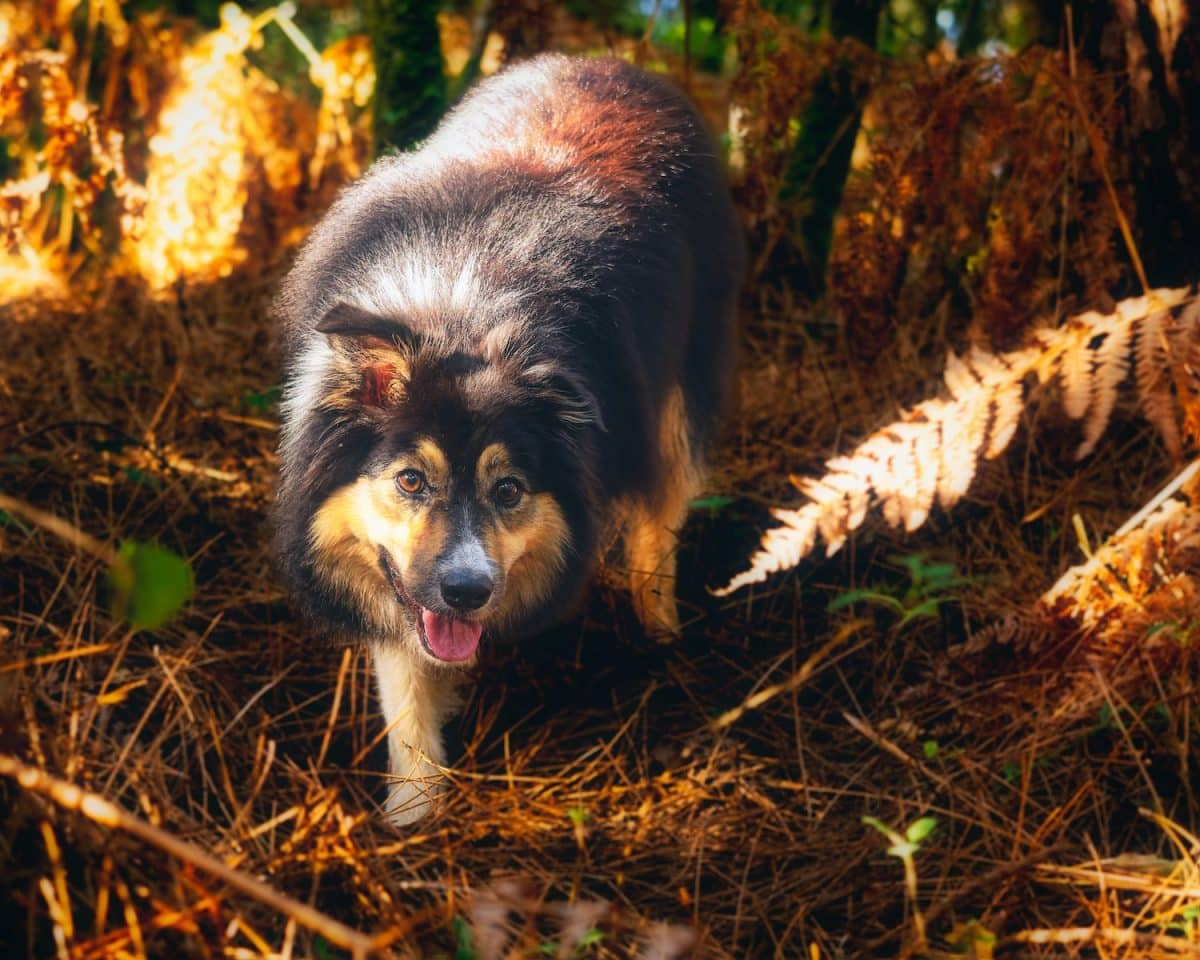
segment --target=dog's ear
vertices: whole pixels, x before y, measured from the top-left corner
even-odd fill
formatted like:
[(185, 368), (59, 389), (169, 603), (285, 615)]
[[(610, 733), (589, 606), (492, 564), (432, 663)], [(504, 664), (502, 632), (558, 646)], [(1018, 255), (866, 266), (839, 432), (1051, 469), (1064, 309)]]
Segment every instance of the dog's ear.
[(326, 335), (344, 337), (358, 341), (364, 346), (378, 346), (389, 345), (412, 351), (418, 344), (419, 338), (402, 319), (382, 316), (345, 302), (339, 302), (330, 308), (315, 326), (317, 331)]
[(559, 420), (571, 428), (593, 427), (601, 431), (607, 430), (597, 398), (582, 378), (549, 362), (541, 362), (526, 368), (522, 373), (521, 380), (534, 390), (536, 394), (556, 407)]
[(419, 344), (419, 337), (401, 320), (376, 314), (353, 305), (342, 302), (331, 307), (314, 327), (317, 331), (331, 338), (339, 338), (349, 347), (348, 358), (358, 373), (358, 384), (349, 392), (352, 401), (367, 407), (387, 407), (400, 397), (411, 368), (412, 357)]

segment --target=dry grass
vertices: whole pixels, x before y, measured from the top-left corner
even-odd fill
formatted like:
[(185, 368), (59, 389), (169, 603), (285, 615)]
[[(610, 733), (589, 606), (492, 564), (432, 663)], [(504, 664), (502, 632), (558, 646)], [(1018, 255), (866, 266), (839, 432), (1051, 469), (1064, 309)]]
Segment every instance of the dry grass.
[[(130, 289), (85, 315), (60, 309), (4, 324), (3, 488), (106, 540), (155, 539), (190, 557), (199, 590), (183, 616), (156, 633), (132, 635), (105, 613), (101, 564), (11, 517), (2, 529), (3, 748), (106, 798), (258, 879), (363, 931), (394, 931), (393, 957), (453, 951), (452, 920), (472, 896), (513, 875), (548, 902), (612, 901), (623, 917), (595, 955), (627, 955), (653, 921), (695, 926), (707, 957), (896, 955), (916, 950), (913, 906), (923, 913), (934, 952), (972, 921), (1022, 952), (1185, 950), (1115, 933), (1185, 925), (1195, 850), (1138, 812), (1153, 809), (1177, 830), (1194, 830), (1194, 658), (1182, 647), (1166, 671), (1128, 655), (1093, 661), (1045, 644), (972, 641), (980, 627), (1030, 605), (1075, 554), (1067, 518), (1080, 511), (1093, 529), (1113, 529), (1151, 493), (1168, 467), (1143, 430), (1078, 469), (1030, 444), (991, 467), (966, 507), (902, 542), (881, 529), (770, 589), (717, 605), (702, 592), (743, 560), (754, 531), (754, 502), (780, 496), (774, 462), (823, 458), (842, 430), (863, 431), (871, 416), (835, 357), (809, 349), (781, 388), (766, 392), (782, 332), (769, 326), (749, 334), (744, 414), (736, 416), (718, 482), (737, 502), (688, 529), (684, 597), (693, 620), (682, 643), (661, 651), (639, 637), (624, 597), (597, 586), (580, 620), (493, 656), (457, 725), (465, 745), (446, 808), (420, 827), (395, 834), (375, 821), (383, 758), (363, 654), (329, 647), (291, 616), (271, 571), (264, 525), (272, 482), (273, 415), (245, 405), (274, 380), (264, 305), (272, 283), (245, 277), (162, 304)], [(322, 948), (280, 914), (146, 844), (91, 825), (9, 785), (5, 795), (4, 938), (19, 955), (44, 956), (58, 941), (69, 956), (322, 954)], [(823, 608), (850, 587), (903, 585), (888, 555), (922, 550), (952, 561), (975, 581), (936, 617), (901, 626), (864, 603), (853, 618)], [(915, 901), (866, 814), (898, 827), (932, 814), (939, 826), (916, 856)], [(1052, 864), (1104, 871), (1103, 859), (1137, 852), (1174, 865), (1171, 877), (1127, 868), (1147, 883), (1096, 892), (1093, 875), (1047, 871)], [(883, 398), (920, 372), (901, 366), (876, 391)], [(532, 938), (554, 940), (557, 920), (538, 914)], [(729, 719), (713, 722), (764, 688), (768, 694)], [(1026, 933), (1074, 929), (1075, 940)]]
[[(337, 929), (313, 924), (295, 903), (374, 936), (382, 957), (565, 956), (593, 924), (605, 935), (579, 955), (669, 957), (691, 948), (702, 957), (1013, 956), (1175, 957), (1200, 955), (1196, 679), (1192, 622), (1105, 621), (1101, 646), (1066, 611), (1038, 612), (1038, 597), (1081, 556), (1074, 530), (1078, 514), (1094, 542), (1121, 526), (1172, 473), (1153, 433), (1125, 410), (1093, 458), (1071, 462), (1078, 437), (1048, 409), (1030, 408), (1010, 452), (985, 466), (963, 504), (904, 537), (872, 521), (832, 560), (808, 559), (796, 573), (721, 602), (707, 593), (745, 565), (771, 505), (794, 498), (788, 472), (813, 469), (936, 388), (945, 352), (961, 335), (916, 306), (895, 316), (882, 357), (867, 365), (814, 309), (793, 306), (786, 290), (757, 285), (745, 319), (740, 396), (712, 485), (733, 503), (693, 516), (680, 559), (685, 638), (665, 649), (641, 638), (626, 597), (599, 582), (576, 620), (489, 656), (456, 727), (463, 744), (445, 807), (425, 823), (396, 833), (378, 822), (384, 752), (364, 652), (330, 646), (292, 615), (271, 568), (266, 523), (274, 475), (276, 367), (266, 307), (286, 255), (262, 241), (229, 279), (155, 298), (134, 280), (106, 277), (51, 303), (29, 300), (0, 307), (0, 490), (46, 510), (103, 543), (156, 540), (191, 559), (198, 590), (182, 615), (160, 630), (134, 634), (108, 614), (103, 561), (11, 513), (0, 519), (0, 752), (93, 793), (153, 829), (128, 832), (109, 809), (33, 778), (0, 780), (0, 943), (5, 957), (342, 957)], [(897, 559), (922, 553), (967, 577), (930, 616), (905, 619), (870, 598), (831, 613), (829, 603), (856, 588), (902, 600), (909, 583)], [(866, 816), (900, 831), (927, 815), (938, 823), (904, 866)], [(1194, 550), (1161, 554), (1190, 577)], [(220, 859), (227, 876), (212, 872), (197, 850)], [(475, 954), (458, 945), (469, 929)]]

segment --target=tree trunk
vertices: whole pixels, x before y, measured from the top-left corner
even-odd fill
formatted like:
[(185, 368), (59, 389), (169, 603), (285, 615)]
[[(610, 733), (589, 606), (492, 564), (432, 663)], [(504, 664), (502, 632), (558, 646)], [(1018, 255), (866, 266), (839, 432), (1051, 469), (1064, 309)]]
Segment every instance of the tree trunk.
[[(868, 90), (856, 80), (852, 66), (842, 60), (816, 84), (801, 120), (800, 132), (788, 162), (780, 195), (782, 207), (792, 210), (791, 246), (799, 261), (792, 278), (795, 289), (813, 298), (823, 294), (834, 219), (840, 203)], [(883, 0), (830, 0), (830, 30), (836, 38), (853, 38), (874, 50)]]
[(1093, 63), (1101, 73), (1115, 74), (1119, 78), (1118, 97), (1126, 122), (1115, 133), (1110, 175), (1127, 183), (1136, 208), (1124, 211), (1133, 222), (1135, 241), (1151, 285), (1179, 285), (1200, 279), (1200, 122), (1195, 105), (1200, 103), (1200, 19), (1193, 4), (1161, 4), (1148, 0), (1114, 0), (1110, 3), (1082, 4), (1074, 11), (1074, 33), (1078, 54)]
[(374, 109), (375, 153), (379, 153), (388, 147), (407, 148), (430, 133), (446, 107), (446, 90), (436, 14), (438, 5), (423, 0), (366, 0), (367, 24), (372, 43), (377, 76)]

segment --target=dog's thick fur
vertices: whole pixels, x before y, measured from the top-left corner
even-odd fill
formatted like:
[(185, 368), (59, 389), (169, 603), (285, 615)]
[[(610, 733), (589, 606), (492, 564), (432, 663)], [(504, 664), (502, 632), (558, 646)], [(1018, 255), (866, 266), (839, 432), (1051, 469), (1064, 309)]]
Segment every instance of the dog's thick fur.
[(276, 530), (281, 563), (295, 597), (317, 622), (372, 646), (394, 777), (387, 810), (400, 823), (428, 810), (445, 757), (439, 730), (456, 704), (456, 682), (475, 659), (479, 638), (527, 634), (570, 613), (594, 568), (602, 530), (621, 523), (636, 612), (650, 633), (676, 633), (674, 539), (701, 481), (731, 372), (735, 304), (743, 263), (741, 234), (712, 142), (693, 108), (670, 83), (618, 61), (544, 56), (483, 81), (416, 152), (382, 160), (340, 196), (303, 248), (278, 298), (286, 369)]

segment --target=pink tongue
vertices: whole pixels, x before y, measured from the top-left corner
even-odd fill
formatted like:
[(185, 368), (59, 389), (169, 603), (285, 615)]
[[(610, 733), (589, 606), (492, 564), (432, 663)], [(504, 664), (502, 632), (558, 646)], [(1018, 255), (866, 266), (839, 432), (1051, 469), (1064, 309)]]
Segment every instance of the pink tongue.
[(439, 659), (452, 662), (468, 660), (477, 650), (482, 628), (481, 624), (443, 616), (426, 609), (422, 609), (421, 616), (427, 640), (432, 651)]

